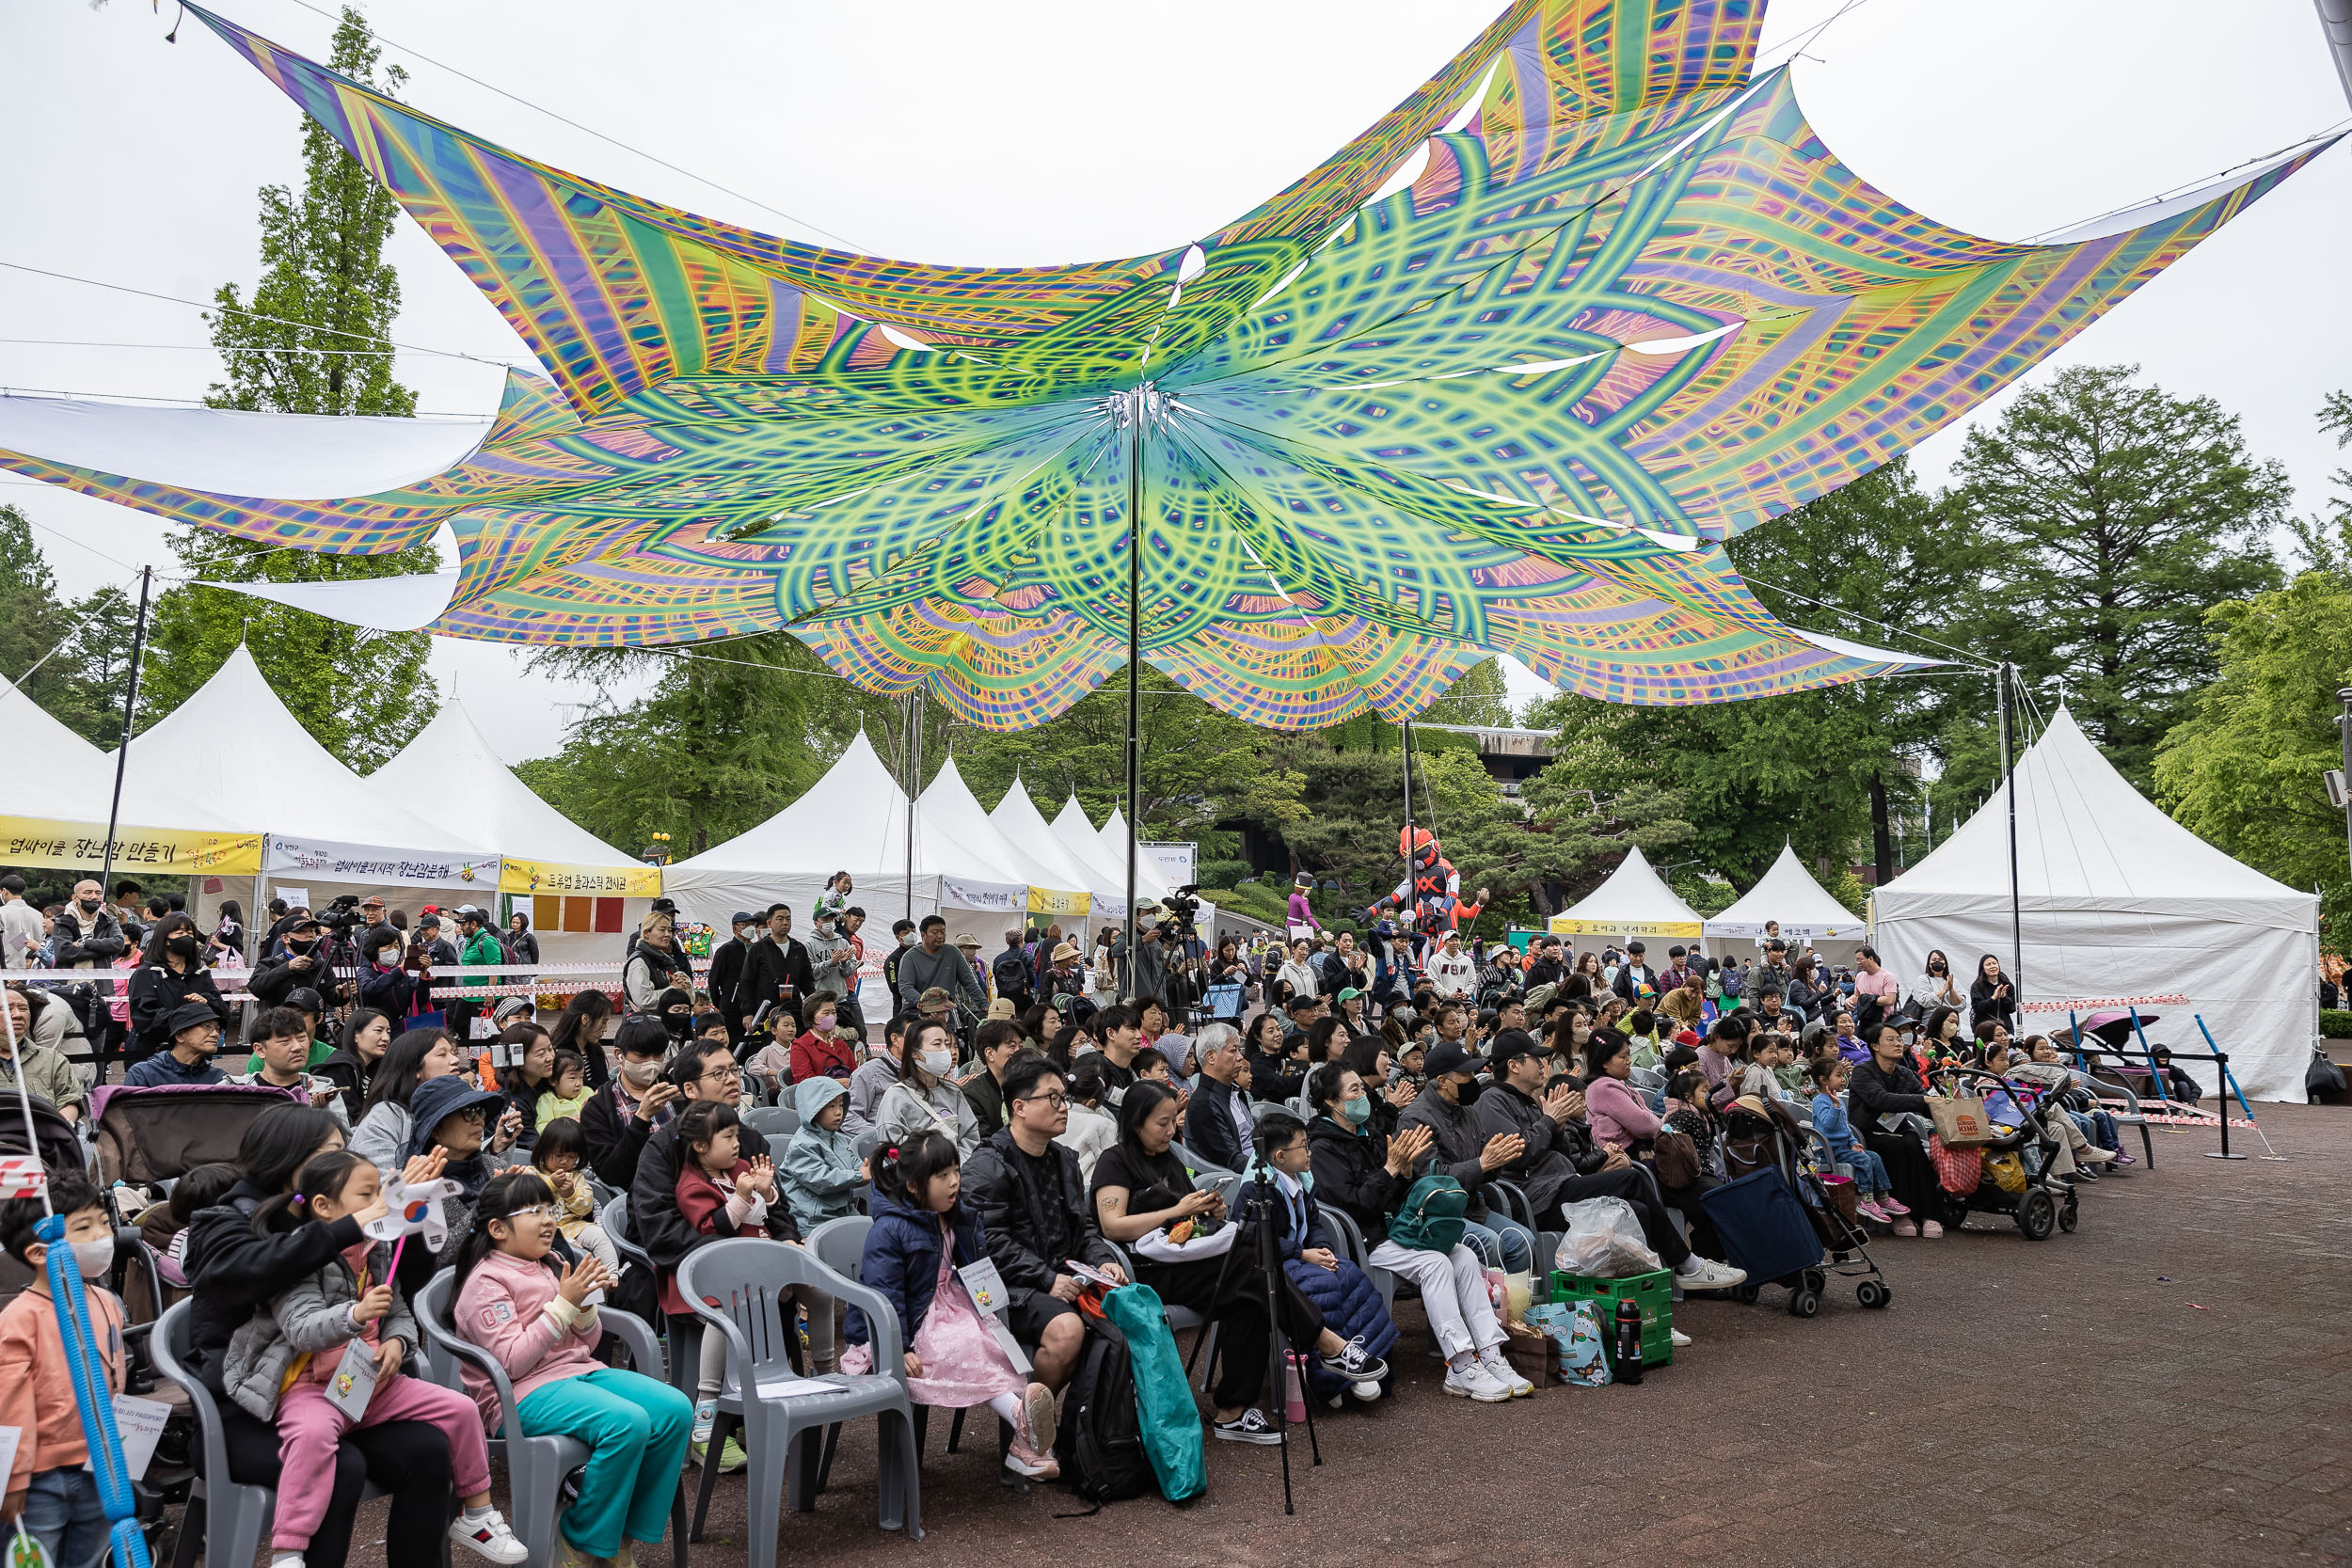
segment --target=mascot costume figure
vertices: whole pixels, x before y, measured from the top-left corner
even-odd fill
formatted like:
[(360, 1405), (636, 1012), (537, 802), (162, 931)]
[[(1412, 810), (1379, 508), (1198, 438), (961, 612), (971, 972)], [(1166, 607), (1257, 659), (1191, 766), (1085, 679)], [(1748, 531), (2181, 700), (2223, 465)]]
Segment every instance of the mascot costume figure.
[(1447, 932), (1469, 927), (1484, 910), (1486, 893), (1479, 889), (1478, 903), (1465, 904), (1460, 895), (1460, 878), (1457, 869), (1443, 856), (1441, 846), (1429, 829), (1401, 829), (1399, 853), (1408, 857), (1408, 878), (1366, 912), (1375, 922), (1391, 908), (1406, 915), (1422, 946), (1441, 941)]

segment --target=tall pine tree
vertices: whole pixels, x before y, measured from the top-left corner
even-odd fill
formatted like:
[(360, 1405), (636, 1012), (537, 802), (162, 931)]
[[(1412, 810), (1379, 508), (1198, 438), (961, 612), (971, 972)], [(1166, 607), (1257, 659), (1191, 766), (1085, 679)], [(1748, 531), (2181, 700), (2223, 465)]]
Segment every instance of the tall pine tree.
[[(260, 192), (262, 277), (248, 300), (232, 282), (218, 290), (213, 335), (228, 372), (207, 401), (215, 407), (334, 416), (412, 416), (416, 394), (394, 380), (389, 331), (400, 302), (399, 279), (383, 254), (400, 210), (395, 202), (319, 123), (305, 119), (302, 188), (268, 185)], [(429, 718), (437, 693), (425, 670), (429, 635), (368, 631), (232, 592), (184, 585), (162, 594), (154, 612), (151, 715), (160, 716), (200, 686), (243, 641), (287, 707), (324, 746), (363, 772), (396, 752)], [(431, 543), (379, 556), (328, 556), (262, 546), (196, 529), (174, 538), (173, 549), (192, 577), (212, 580), (294, 582), (397, 576), (437, 570), (440, 560)], [(378, 47), (360, 14), (346, 6), (333, 38), (329, 64), (342, 74), (389, 93), (405, 79), (397, 66), (377, 71)]]

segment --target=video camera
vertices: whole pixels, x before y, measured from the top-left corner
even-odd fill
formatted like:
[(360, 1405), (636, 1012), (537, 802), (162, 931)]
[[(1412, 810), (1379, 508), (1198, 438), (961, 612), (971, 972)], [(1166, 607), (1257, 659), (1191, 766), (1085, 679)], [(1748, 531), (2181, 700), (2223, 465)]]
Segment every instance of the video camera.
[(358, 911), (359, 895), (344, 895), (336, 898), (323, 911), (317, 912), (314, 917), (323, 927), (338, 936), (347, 936), (364, 922)]
[(1198, 884), (1186, 884), (1176, 889), (1161, 900), (1163, 915), (1152, 927), (1154, 935), (1164, 941), (1180, 942), (1190, 938), (1196, 934), (1196, 921), (1200, 906), (1197, 895)]

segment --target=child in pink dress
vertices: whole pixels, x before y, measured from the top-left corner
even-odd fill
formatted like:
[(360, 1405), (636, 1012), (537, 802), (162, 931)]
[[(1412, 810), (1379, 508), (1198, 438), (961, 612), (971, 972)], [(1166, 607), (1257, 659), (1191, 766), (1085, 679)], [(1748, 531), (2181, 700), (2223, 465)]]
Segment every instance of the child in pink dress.
[[(868, 1201), (873, 1217), (861, 1264), (861, 1280), (892, 1301), (905, 1338), (904, 1369), (914, 1402), (954, 1410), (986, 1404), (1011, 1425), (1014, 1433), (1006, 1465), (1019, 1474), (1043, 1480), (1059, 1476), (1052, 1451), (1057, 1419), (1053, 1393), (1016, 1367), (992, 1322), (977, 1308), (959, 1270), (990, 1257), (978, 1218), (960, 1204), (960, 1167), (955, 1144), (938, 1132), (922, 1132), (875, 1152), (875, 1188)], [(842, 1359), (847, 1370), (860, 1353), (871, 1360), (870, 1334), (862, 1314), (853, 1309), (845, 1318), (845, 1335), (853, 1347)]]

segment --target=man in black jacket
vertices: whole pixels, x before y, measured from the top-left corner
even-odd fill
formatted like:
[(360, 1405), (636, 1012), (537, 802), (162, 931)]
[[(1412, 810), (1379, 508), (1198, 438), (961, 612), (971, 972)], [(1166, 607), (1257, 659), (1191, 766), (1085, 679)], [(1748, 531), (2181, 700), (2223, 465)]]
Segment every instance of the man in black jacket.
[(1241, 1172), (1248, 1165), (1255, 1122), (1248, 1097), (1235, 1085), (1246, 1069), (1239, 1032), (1227, 1023), (1205, 1024), (1193, 1044), (1200, 1080), (1185, 1112), (1185, 1147), (1197, 1158), (1221, 1169)]
[(758, 917), (749, 911), (739, 911), (732, 916), (730, 938), (713, 948), (706, 987), (713, 1006), (725, 1022), (730, 1042), (739, 1048), (743, 1038), (743, 1023), (749, 1010), (739, 1005), (739, 994), (751, 946), (757, 937)]
[(1007, 1325), (1031, 1356), (1034, 1379), (1056, 1390), (1068, 1384), (1083, 1345), (1084, 1328), (1075, 1306), (1080, 1283), (1063, 1269), (1068, 1260), (1081, 1261), (1123, 1283), (1125, 1277), (1100, 1229), (1074, 1151), (1054, 1141), (1069, 1125), (1064, 1080), (1049, 1059), (1037, 1053), (1022, 1053), (1008, 1067), (1002, 1084), (1007, 1126), (984, 1141), (963, 1166), (963, 1196), (980, 1215), (990, 1255), (1006, 1285), (1009, 1302)]
[(746, 1024), (765, 1003), (786, 1011), (800, 1022), (802, 1006), (814, 989), (813, 968), (806, 947), (791, 937), (792, 912), (789, 906), (779, 903), (770, 908), (766, 933), (749, 948), (737, 995)]
[(1619, 1148), (1596, 1145), (1585, 1119), (1582, 1093), (1562, 1082), (1537, 1101), (1546, 1070), (1544, 1048), (1524, 1030), (1499, 1034), (1489, 1055), (1496, 1081), (1478, 1101), (1475, 1115), (1479, 1127), (1491, 1136), (1515, 1135), (1524, 1142), (1524, 1153), (1498, 1174), (1524, 1187), (1541, 1230), (1559, 1223), (1561, 1204), (1602, 1196), (1621, 1197), (1633, 1209), (1647, 1243), (1689, 1289), (1724, 1289), (1743, 1281), (1744, 1272), (1695, 1257), (1673, 1224), (1651, 1179)]
[(269, 960), (255, 971), (246, 989), (264, 1006), (283, 1006), (296, 987), (315, 990), (328, 1007), (341, 1007), (356, 995), (356, 983), (340, 980), (328, 967), (321, 952), (322, 928), (312, 916), (296, 917), (284, 933), (282, 956)]
[(594, 1093), (579, 1116), (589, 1165), (605, 1186), (622, 1192), (630, 1191), (644, 1150), (653, 1134), (671, 1119), (671, 1105), (681, 1097), (680, 1085), (662, 1077), (671, 1037), (660, 1027), (646, 1027), (652, 1021), (634, 1018), (625, 1021), (617, 1040), (622, 1063), (612, 1081)]
[[(53, 963), (56, 968), (104, 972), (129, 949), (120, 922), (103, 901), (102, 884), (93, 878), (77, 881), (72, 898), (57, 916), (53, 928)], [(91, 985), (74, 984), (66, 993), (81, 1020), (103, 1082), (109, 1057), (120, 1053), (127, 1030), (114, 1021), (106, 1003), (115, 993), (113, 981), (93, 978)]]

